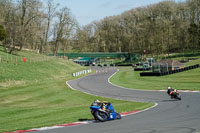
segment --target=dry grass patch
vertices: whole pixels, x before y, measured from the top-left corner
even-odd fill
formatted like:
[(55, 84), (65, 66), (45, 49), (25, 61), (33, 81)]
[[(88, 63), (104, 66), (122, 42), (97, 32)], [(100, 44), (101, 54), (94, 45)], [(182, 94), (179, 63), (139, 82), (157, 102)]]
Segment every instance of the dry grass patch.
[(19, 86), (24, 85), (27, 83), (25, 81), (21, 80), (9, 80), (5, 82), (1, 82), (0, 85), (0, 89), (8, 89), (10, 87), (15, 86)]

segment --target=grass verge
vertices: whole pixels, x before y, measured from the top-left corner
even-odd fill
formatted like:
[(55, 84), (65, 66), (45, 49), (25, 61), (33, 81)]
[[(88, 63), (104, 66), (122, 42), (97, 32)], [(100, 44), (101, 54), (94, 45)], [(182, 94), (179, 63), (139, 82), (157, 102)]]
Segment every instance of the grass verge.
[[(140, 110), (144, 109), (153, 105), (152, 103), (144, 103), (124, 101), (92, 96), (78, 91), (72, 90), (65, 84), (66, 80), (71, 80), (75, 78), (71, 76), (73, 73), (87, 68), (85, 68), (66, 60), (58, 59), (50, 59), (45, 61), (31, 62), (18, 62), (18, 64), (12, 63), (1, 63), (0, 66), (0, 132), (14, 131), (19, 130), (24, 130), (28, 129), (67, 123), (90, 119), (92, 118), (89, 108), (90, 104), (96, 99), (112, 102), (114, 106), (118, 112), (124, 112), (134, 110)], [(28, 53), (25, 54), (29, 55)]]
[(44, 86), (44, 84), (38, 84), (38, 88), (33, 86), (29, 86), (31, 92), (27, 92), (27, 88), (17, 88), (25, 94), (18, 94), (12, 97), (14, 98), (9, 97), (9, 99), (0, 104), (1, 108), (0, 109), (0, 132), (31, 129), (39, 127), (50, 126), (58, 124), (62, 124), (91, 119), (92, 119), (92, 115), (90, 113), (89, 107), (91, 103), (92, 103), (94, 99), (98, 99), (104, 101), (108, 101), (112, 102), (117, 112), (124, 112), (134, 110), (140, 110), (144, 109), (153, 105), (152, 103), (144, 103), (123, 101), (93, 96), (82, 93), (78, 91), (74, 91), (70, 89), (62, 82), (52, 83)]
[(120, 71), (113, 76), (110, 80), (112, 83), (123, 87), (137, 89), (152, 90), (156, 90), (167, 89), (168, 86), (170, 86), (176, 89), (187, 90), (200, 90), (200, 68), (175, 74), (165, 76), (157, 77), (147, 77), (149, 76), (140, 77), (140, 72), (137, 71), (133, 71), (131, 67), (123, 67), (125, 68), (120, 68)]

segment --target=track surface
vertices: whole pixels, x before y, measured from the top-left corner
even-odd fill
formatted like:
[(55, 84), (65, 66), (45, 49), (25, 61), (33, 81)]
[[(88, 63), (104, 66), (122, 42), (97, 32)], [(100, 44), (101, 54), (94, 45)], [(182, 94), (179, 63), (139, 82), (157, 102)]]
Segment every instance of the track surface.
[(122, 88), (111, 85), (108, 81), (109, 77), (117, 71), (115, 70), (111, 70), (106, 73), (96, 74), (90, 75), (86, 77), (71, 81), (67, 82), (71, 85), (70, 86), (78, 90), (95, 95), (114, 98), (135, 101), (141, 101), (158, 103), (158, 106), (152, 109), (137, 114), (131, 115), (124, 117), (120, 120), (117, 120), (100, 123), (92, 123), (84, 125), (75, 126), (36, 132), (39, 133), (197, 133), (200, 129), (200, 93), (182, 93), (182, 100), (180, 101), (171, 100), (168, 95), (164, 92), (144, 91), (140, 91)]

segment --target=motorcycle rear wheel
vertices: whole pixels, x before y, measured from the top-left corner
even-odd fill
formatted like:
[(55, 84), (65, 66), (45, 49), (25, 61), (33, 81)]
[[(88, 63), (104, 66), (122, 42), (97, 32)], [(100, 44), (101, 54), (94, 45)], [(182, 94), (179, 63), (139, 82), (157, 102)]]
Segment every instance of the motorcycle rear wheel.
[(122, 118), (121, 115), (122, 114), (116, 113), (117, 119), (121, 119)]
[(95, 118), (102, 122), (105, 122), (108, 118), (107, 114), (103, 112), (97, 111), (94, 113)]

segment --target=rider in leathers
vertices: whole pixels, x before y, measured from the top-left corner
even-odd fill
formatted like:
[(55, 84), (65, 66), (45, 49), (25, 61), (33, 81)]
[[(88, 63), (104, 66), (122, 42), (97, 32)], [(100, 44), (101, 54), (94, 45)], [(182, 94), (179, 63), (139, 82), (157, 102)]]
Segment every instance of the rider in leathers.
[(169, 93), (167, 94), (171, 96), (171, 98), (173, 98), (175, 94), (174, 94), (176, 91), (176, 89), (171, 88), (173, 87), (168, 87), (167, 93)]

